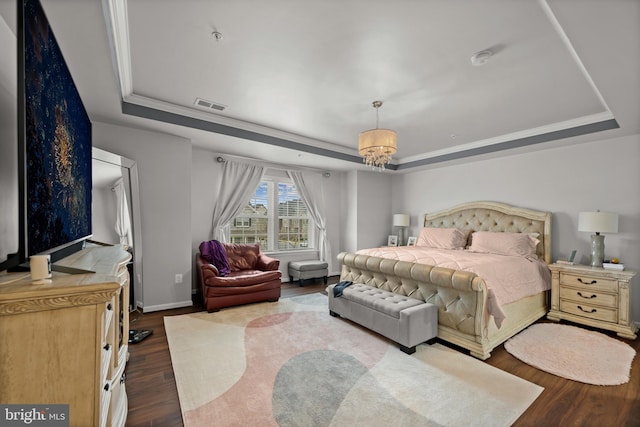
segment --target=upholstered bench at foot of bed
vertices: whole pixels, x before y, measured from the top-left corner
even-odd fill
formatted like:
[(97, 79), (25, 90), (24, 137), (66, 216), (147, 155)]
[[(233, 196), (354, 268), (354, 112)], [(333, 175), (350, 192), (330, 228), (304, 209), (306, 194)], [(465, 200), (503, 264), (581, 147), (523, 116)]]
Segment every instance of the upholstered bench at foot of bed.
[(415, 352), (415, 345), (435, 339), (438, 332), (438, 309), (436, 305), (389, 292), (363, 284), (353, 284), (344, 289), (342, 296), (334, 297), (333, 289), (335, 285), (330, 285), (327, 289), (329, 297), (329, 311), (332, 316), (341, 316), (380, 334), (398, 343), (401, 350), (408, 354)]
[(328, 263), (323, 261), (315, 260), (309, 260), (305, 261), (293, 261), (288, 263), (288, 271), (291, 282), (292, 281), (298, 280), (301, 287), (306, 279), (323, 278), (324, 284), (327, 284), (328, 270)]

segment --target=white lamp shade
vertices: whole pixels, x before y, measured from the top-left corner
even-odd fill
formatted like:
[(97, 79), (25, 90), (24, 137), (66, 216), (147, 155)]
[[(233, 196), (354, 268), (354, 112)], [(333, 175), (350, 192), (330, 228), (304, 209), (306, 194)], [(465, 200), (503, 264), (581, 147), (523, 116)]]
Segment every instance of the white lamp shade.
[(394, 214), (393, 217), (393, 226), (406, 227), (410, 226), (410, 215), (406, 214)]
[(586, 232), (605, 233), (618, 233), (618, 214), (607, 212), (597, 212), (580, 212), (578, 222), (578, 231)]
[(373, 153), (391, 155), (396, 153), (397, 149), (397, 133), (394, 131), (386, 129), (373, 129), (360, 133), (358, 142), (359, 154), (363, 156), (367, 155), (369, 153)]

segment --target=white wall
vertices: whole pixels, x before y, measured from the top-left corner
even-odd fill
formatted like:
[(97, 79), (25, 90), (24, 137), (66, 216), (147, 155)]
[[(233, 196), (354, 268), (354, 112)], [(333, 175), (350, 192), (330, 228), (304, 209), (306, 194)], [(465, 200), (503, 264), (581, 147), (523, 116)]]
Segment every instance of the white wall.
[[(93, 122), (93, 145), (97, 147), (128, 158), (136, 162), (138, 167), (141, 212), (143, 251), (143, 303), (145, 312), (191, 305), (191, 278), (193, 262), (191, 256), (191, 154), (192, 148), (189, 140), (170, 135), (101, 123)], [(175, 284), (175, 274), (183, 274), (183, 283)]]
[[(598, 210), (617, 212), (619, 216), (619, 233), (605, 236), (605, 257), (620, 257), (628, 270), (640, 271), (640, 135), (633, 136), (555, 148), (536, 152), (513, 155), (394, 176), (392, 187), (395, 201), (412, 217), (411, 235), (418, 235), (423, 213), (447, 208), (463, 202), (479, 200), (497, 201), (524, 207), (552, 212), (552, 255), (554, 260), (568, 255), (572, 249), (577, 249), (580, 263), (588, 264), (590, 255), (590, 234), (577, 231), (578, 212)], [(632, 283), (632, 319), (640, 321), (640, 277), (636, 276)]]
[[(219, 189), (222, 169), (222, 163), (218, 163), (215, 159), (219, 156), (225, 157), (224, 153), (216, 153), (199, 149), (193, 149), (192, 155), (191, 176), (192, 185), (191, 190), (192, 197), (191, 212), (192, 227), (191, 232), (191, 255), (193, 260), (201, 242), (211, 239), (211, 226), (213, 209)], [(336, 202), (342, 199), (342, 173), (336, 172), (329, 177), (322, 177), (322, 183), (324, 188), (326, 205), (327, 236), (331, 251), (329, 262), (329, 275), (339, 274), (338, 266), (335, 257), (341, 246), (340, 242), (342, 230), (342, 212), (340, 204)], [(289, 281), (287, 265), (289, 261), (316, 259), (320, 258), (317, 251), (291, 251), (289, 252), (274, 252), (268, 254), (280, 260), (280, 269), (283, 281)], [(194, 291), (197, 284), (194, 270), (193, 275)]]
[(362, 248), (377, 247), (387, 244), (387, 237), (394, 231), (392, 225), (392, 216), (395, 212), (391, 198), (391, 174), (372, 171), (351, 171), (346, 174), (343, 187), (345, 192), (343, 200), (346, 208), (343, 213), (344, 217), (343, 224), (348, 228), (345, 232), (341, 250), (352, 252)]
[[(341, 174), (343, 183), (342, 187), (344, 190), (341, 195), (341, 211), (343, 220), (342, 225), (343, 232), (340, 244), (341, 250), (352, 252), (357, 251), (357, 232), (358, 228), (357, 215), (357, 175), (356, 171)], [(337, 250), (336, 255), (340, 252)]]

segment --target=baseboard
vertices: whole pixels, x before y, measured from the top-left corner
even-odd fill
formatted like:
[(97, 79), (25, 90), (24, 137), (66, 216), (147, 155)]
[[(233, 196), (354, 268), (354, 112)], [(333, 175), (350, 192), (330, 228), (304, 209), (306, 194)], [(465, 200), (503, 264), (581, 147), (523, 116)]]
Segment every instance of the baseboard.
[(156, 305), (152, 306), (145, 306), (142, 311), (145, 313), (172, 309), (192, 306), (193, 303), (190, 299), (189, 301), (185, 301), (167, 304)]

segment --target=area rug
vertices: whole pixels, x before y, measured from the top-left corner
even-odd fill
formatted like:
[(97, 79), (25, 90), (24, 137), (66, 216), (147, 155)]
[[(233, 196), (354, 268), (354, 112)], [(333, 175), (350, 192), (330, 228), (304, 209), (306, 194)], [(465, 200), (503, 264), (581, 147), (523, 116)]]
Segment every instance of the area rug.
[(596, 385), (620, 385), (628, 382), (633, 359), (636, 353), (634, 349), (627, 344), (603, 334), (573, 326), (549, 323), (539, 323), (531, 326), (506, 342), (504, 346), (508, 352), (525, 363), (552, 374), (579, 382)]
[(512, 424), (542, 392), (542, 388), (440, 344), (418, 346), (416, 353), (410, 356), (400, 351), (394, 343), (355, 324), (329, 315), (326, 296), (318, 293), (281, 300), (277, 303), (262, 303), (221, 310), (215, 313), (204, 312), (163, 318), (164, 319), (185, 427), (208, 426), (440, 426), (507, 426)]

